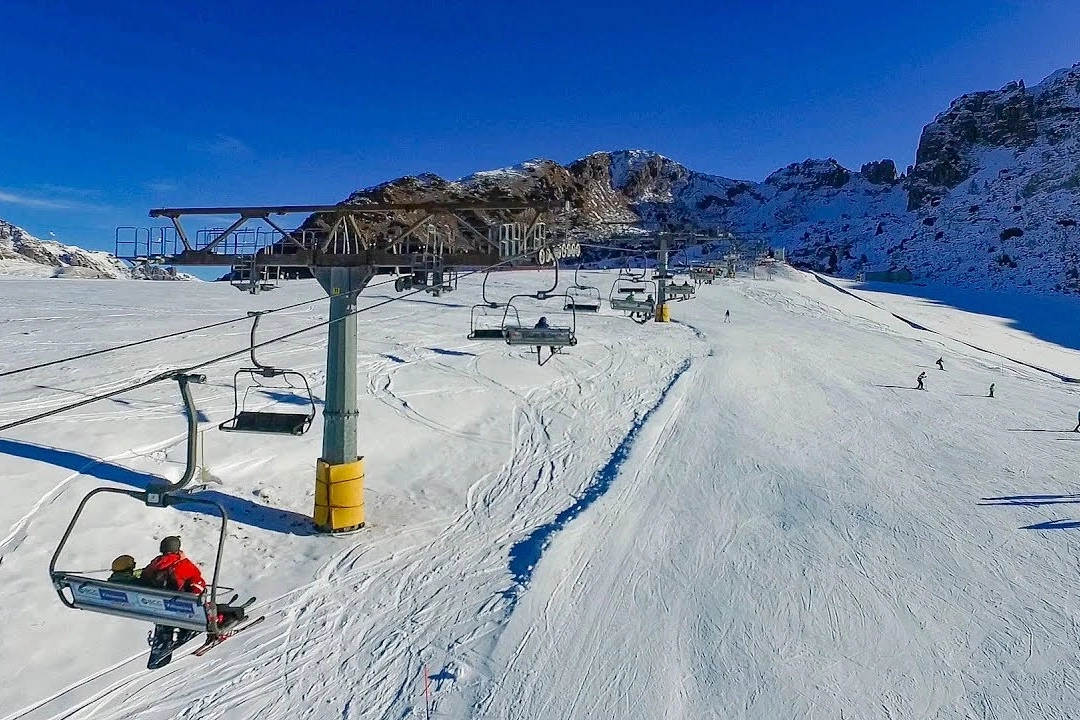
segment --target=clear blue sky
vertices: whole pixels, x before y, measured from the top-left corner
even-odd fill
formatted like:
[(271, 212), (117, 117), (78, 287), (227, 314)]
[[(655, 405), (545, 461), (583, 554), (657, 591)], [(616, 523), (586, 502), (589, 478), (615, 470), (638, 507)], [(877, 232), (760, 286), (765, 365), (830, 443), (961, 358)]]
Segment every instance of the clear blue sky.
[(912, 162), (921, 128), (958, 95), (1023, 78), (1030, 85), (1056, 69), (1080, 61), (1080, 2), (981, 0), (878, 2), (847, 0), (732, 2), (394, 2), (247, 0), (156, 2), (108, 0), (4, 0), (0, 5), (0, 216), (42, 236), (111, 251), (114, 225), (147, 224), (146, 211), (153, 206), (335, 202), (355, 189), (405, 174), (431, 171), (451, 178), (540, 156), (565, 162), (602, 149), (653, 148), (695, 169), (745, 179), (760, 179), (779, 166), (806, 158), (833, 156), (849, 167), (891, 156), (901, 168)]

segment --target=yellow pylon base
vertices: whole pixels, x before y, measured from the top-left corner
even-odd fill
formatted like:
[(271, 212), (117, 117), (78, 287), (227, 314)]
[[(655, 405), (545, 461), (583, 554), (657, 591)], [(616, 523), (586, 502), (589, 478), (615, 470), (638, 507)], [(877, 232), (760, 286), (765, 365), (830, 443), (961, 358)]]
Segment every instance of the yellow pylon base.
[(657, 306), (655, 313), (655, 322), (670, 322), (670, 307), (665, 302), (665, 304)]
[(364, 463), (362, 457), (358, 457), (354, 462), (332, 465), (320, 458), (317, 463), (316, 476), (315, 501), (313, 519), (316, 526), (320, 531), (331, 533), (352, 531), (363, 526), (365, 521), (364, 510)]

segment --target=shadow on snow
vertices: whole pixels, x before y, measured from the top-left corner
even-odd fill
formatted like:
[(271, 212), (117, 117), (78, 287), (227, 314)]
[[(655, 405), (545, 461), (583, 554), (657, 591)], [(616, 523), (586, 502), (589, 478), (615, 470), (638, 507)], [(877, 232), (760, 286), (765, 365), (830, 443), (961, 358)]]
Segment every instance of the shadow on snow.
[[(76, 452), (14, 440), (0, 438), (0, 453), (49, 464), (102, 480), (128, 486), (138, 490), (145, 490), (149, 482), (161, 479), (153, 474), (141, 472)], [(199, 491), (198, 497), (220, 503), (225, 508), (230, 520), (277, 533), (297, 535), (315, 535), (311, 519), (293, 511), (277, 509), (251, 501), (216, 491)], [(215, 515), (200, 505), (179, 503), (176, 507), (182, 511), (210, 515)]]
[(691, 364), (689, 360), (681, 365), (662, 391), (656, 403), (637, 419), (608, 459), (574, 503), (556, 515), (550, 522), (535, 528), (524, 538), (513, 545), (509, 553), (509, 568), (515, 585), (501, 593), (504, 597), (510, 600), (510, 611), (530, 581), (536, 566), (555, 534), (564, 528), (604, 494), (612, 485), (628, 456), (641, 429), (655, 411), (661, 407), (668, 394), (679, 378), (689, 369)]

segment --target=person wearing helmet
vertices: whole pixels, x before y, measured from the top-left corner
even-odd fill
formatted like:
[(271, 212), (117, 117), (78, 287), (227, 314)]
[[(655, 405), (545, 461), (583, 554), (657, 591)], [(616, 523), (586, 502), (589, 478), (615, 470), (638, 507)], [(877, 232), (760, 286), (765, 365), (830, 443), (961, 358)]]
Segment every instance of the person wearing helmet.
[(168, 536), (161, 540), (159, 548), (161, 554), (155, 558), (143, 569), (140, 577), (143, 584), (154, 587), (200, 594), (206, 589), (206, 583), (198, 567), (188, 559), (181, 549), (181, 539), (177, 536)]
[(108, 582), (113, 582), (131, 584), (136, 584), (140, 582), (139, 576), (141, 573), (136, 568), (136, 560), (130, 555), (123, 554), (117, 557), (111, 562), (111, 574), (107, 579)]

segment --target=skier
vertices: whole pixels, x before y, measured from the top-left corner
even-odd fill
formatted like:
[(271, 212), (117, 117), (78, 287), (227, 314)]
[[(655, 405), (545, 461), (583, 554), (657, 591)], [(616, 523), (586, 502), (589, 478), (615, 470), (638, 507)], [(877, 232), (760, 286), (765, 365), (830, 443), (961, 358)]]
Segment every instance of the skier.
[[(924, 385), (924, 381), (926, 377), (926, 372), (921, 372), (917, 379), (917, 389), (922, 390), (926, 390)], [(1077, 426), (1080, 427), (1080, 425)]]
[(1074, 432), (1080, 432), (1080, 412), (1078, 412), (1078, 422), (1076, 428), (1074, 428)]
[(725, 313), (725, 317), (724, 321), (725, 323), (730, 322), (730, 310), (726, 310)]
[[(198, 567), (181, 551), (181, 540), (179, 536), (167, 536), (160, 541), (159, 549), (161, 554), (153, 560), (141, 571), (140, 584), (151, 587), (201, 594), (206, 590), (206, 583)], [(198, 635), (201, 631), (156, 625), (150, 638), (151, 657), (147, 667), (156, 668), (170, 661), (173, 651)], [(217, 605), (216, 623), (220, 626), (236, 624), (246, 618), (244, 606)]]
[(107, 579), (108, 582), (113, 582), (131, 584), (137, 584), (141, 581), (139, 577), (140, 573), (136, 568), (136, 563), (133, 557), (127, 554), (116, 557), (111, 564), (111, 574)]
[[(995, 384), (991, 382), (989, 389), (988, 397), (990, 398), (994, 398), (994, 394)], [(1080, 424), (1078, 424), (1078, 427), (1080, 427)]]
[(944, 371), (943, 362), (943, 358), (939, 357), (940, 358), (936, 361), (936, 365), (940, 368), (938, 369)]
[(549, 329), (549, 325), (546, 316), (541, 316), (533, 328), (537, 329)]
[[(141, 572), (140, 583), (145, 585), (200, 594), (206, 590), (206, 584), (198, 567), (180, 549), (182, 540), (177, 536), (169, 536), (162, 540), (160, 546), (161, 555), (156, 558)], [(217, 620), (219, 624), (238, 621), (245, 618), (244, 607), (219, 604)], [(544, 322), (546, 328), (546, 318), (540, 318)]]
[(188, 559), (181, 549), (181, 539), (177, 536), (169, 536), (162, 539), (159, 546), (160, 554), (142, 570), (140, 578), (142, 583), (148, 586), (200, 594), (206, 589), (206, 584), (198, 567)]

